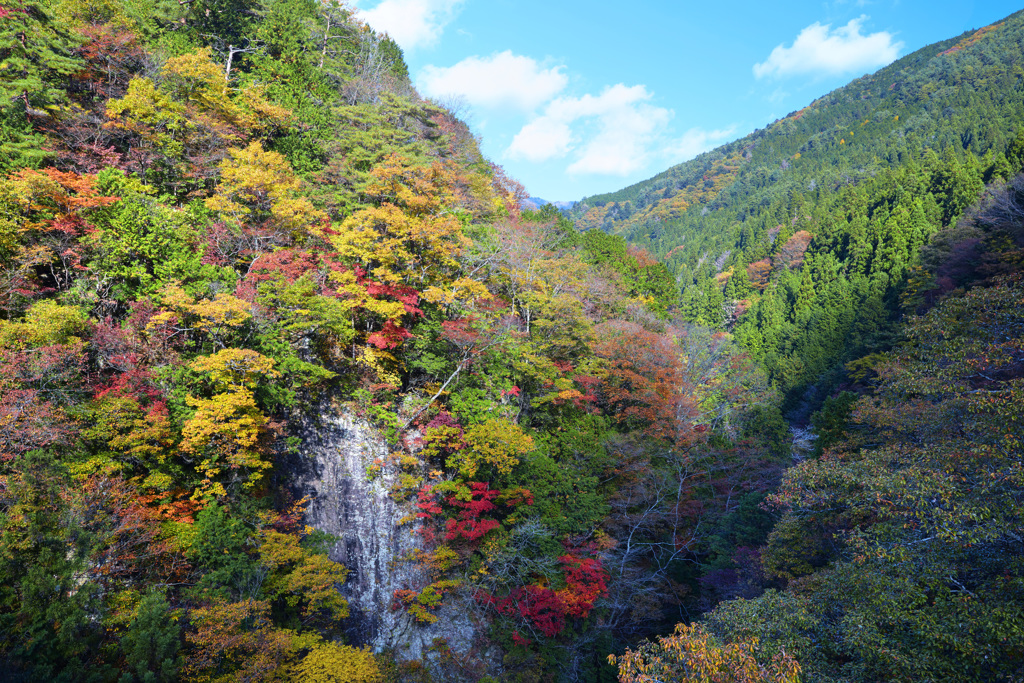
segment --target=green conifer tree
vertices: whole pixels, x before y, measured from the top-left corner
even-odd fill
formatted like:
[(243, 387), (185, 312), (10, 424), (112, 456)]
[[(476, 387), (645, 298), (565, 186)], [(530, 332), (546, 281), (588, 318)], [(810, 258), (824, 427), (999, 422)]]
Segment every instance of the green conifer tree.
[(33, 131), (33, 121), (55, 117), (60, 103), (67, 101), (62, 80), (79, 70), (80, 62), (68, 53), (75, 40), (58, 26), (40, 5), (31, 2), (15, 3), (0, 7), (0, 170), (37, 165), (47, 156), (42, 147), (43, 137)]

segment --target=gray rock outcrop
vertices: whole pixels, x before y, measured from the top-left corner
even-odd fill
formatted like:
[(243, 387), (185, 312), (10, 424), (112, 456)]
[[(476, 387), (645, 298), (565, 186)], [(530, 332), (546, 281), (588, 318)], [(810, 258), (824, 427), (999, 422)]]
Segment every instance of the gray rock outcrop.
[(447, 596), (446, 603), (437, 613), (438, 621), (430, 625), (417, 624), (403, 608), (393, 609), (393, 597), (395, 590), (423, 587), (429, 580), (409, 557), (421, 544), (417, 521), (399, 523), (417, 512), (411, 503), (398, 504), (389, 494), (397, 479), (395, 474), (367, 475), (375, 459), (386, 459), (390, 450), (383, 436), (364, 420), (343, 409), (324, 409), (318, 419), (305, 421), (295, 432), (302, 439), (298, 453), (288, 456), (287, 478), (296, 497), (309, 497), (305, 523), (338, 538), (329, 556), (349, 568), (349, 574), (343, 592), (350, 604), (351, 614), (345, 634), (350, 643), (369, 645), (375, 652), (389, 650), (399, 659), (435, 659), (437, 639), (442, 639), (455, 654), (475, 659), (484, 620), (471, 599), (455, 595)]

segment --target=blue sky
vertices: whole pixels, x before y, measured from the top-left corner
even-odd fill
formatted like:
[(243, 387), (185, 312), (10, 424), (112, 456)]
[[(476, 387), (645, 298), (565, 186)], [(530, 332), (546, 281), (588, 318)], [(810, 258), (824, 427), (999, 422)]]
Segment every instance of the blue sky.
[(412, 78), (420, 93), (455, 108), (482, 139), (483, 152), (526, 186), (530, 194), (550, 200), (570, 200), (627, 186), (797, 110), (817, 97), (920, 47), (996, 21), (1023, 7), (1023, 0), (835, 0), (828, 2), (729, 0), (637, 0), (627, 3), (532, 0), (356, 0), (357, 11), (375, 30), (389, 33), (404, 50)]

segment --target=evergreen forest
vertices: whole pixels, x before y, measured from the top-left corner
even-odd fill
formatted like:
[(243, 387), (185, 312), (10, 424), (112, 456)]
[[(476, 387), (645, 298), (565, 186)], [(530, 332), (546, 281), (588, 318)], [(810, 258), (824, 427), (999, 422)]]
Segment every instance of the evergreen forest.
[(481, 153), (478, 138), (454, 112), (415, 90), (401, 49), (338, 0), (0, 0), (0, 680), (18, 682), (538, 683), (1024, 681), (1024, 13), (917, 51), (748, 136), (615, 193), (587, 198), (564, 213), (551, 204), (529, 209), (525, 189)]

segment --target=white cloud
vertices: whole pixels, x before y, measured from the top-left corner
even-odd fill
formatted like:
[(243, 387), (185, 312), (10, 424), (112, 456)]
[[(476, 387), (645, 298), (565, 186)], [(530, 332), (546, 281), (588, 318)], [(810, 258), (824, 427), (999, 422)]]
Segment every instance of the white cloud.
[(464, 0), (383, 0), (370, 9), (357, 9), (357, 16), (371, 26), (375, 31), (387, 33), (403, 50), (432, 45), (438, 40), (444, 29), (455, 17)]
[[(506, 152), (510, 158), (541, 162), (576, 152), (576, 158), (567, 170), (571, 174), (627, 175), (643, 168), (654, 154), (654, 146), (663, 136), (666, 127), (672, 116), (672, 111), (648, 103), (652, 96), (643, 85), (629, 87), (619, 84), (607, 88), (600, 94), (558, 98), (550, 102), (541, 116), (526, 124), (514, 138)], [(580, 128), (587, 128), (590, 134), (584, 136)]]
[(709, 131), (699, 128), (693, 128), (689, 130), (679, 139), (667, 149), (668, 154), (675, 159), (680, 160), (674, 163), (688, 160), (719, 145), (733, 137), (736, 131), (736, 125), (725, 129), (718, 129)]
[(580, 156), (567, 170), (571, 174), (592, 174), (625, 176), (640, 170), (646, 166), (658, 141), (672, 117), (670, 110), (648, 104), (644, 101), (652, 97), (642, 85), (628, 90), (619, 85), (603, 94), (601, 104), (608, 107), (598, 114), (600, 125), (599, 132), (583, 146)]
[(861, 34), (861, 26), (868, 17), (864, 15), (832, 31), (830, 24), (823, 25), (817, 22), (802, 30), (790, 48), (780, 44), (771, 53), (766, 61), (754, 65), (753, 72), (757, 78), (774, 75), (783, 76), (818, 73), (832, 75), (881, 67), (895, 60), (904, 46), (903, 42), (894, 42), (894, 34), (882, 31), (866, 35)]
[(570, 151), (573, 141), (572, 130), (568, 123), (544, 116), (526, 124), (515, 136), (506, 153), (513, 159), (525, 160), (533, 162), (541, 162), (564, 156)]
[(488, 57), (471, 56), (450, 67), (426, 66), (419, 75), (418, 84), (422, 92), (433, 97), (457, 96), (472, 105), (489, 108), (511, 107), (529, 112), (564, 90), (569, 78), (562, 72), (563, 67), (543, 68), (534, 59), (505, 51)]

